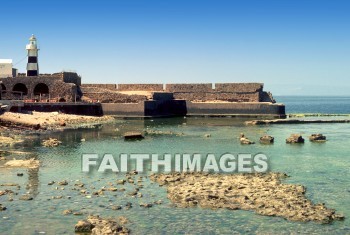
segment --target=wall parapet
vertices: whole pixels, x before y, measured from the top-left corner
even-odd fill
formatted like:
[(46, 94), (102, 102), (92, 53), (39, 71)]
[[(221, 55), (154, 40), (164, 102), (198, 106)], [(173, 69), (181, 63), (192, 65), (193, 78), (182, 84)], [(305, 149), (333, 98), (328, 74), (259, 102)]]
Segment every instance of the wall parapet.
[(269, 102), (273, 103), (275, 102), (271, 94), (264, 91), (263, 90), (264, 83), (214, 83), (216, 84), (208, 83), (191, 83), (177, 84), (172, 84), (98, 84), (83, 84), (82, 87), (85, 94), (93, 91), (93, 88), (100, 88), (107, 89), (106, 92), (109, 93), (108, 90), (112, 93), (120, 91), (130, 91), (169, 92), (174, 93), (174, 99), (182, 99), (192, 101), (216, 101), (239, 102)]
[(199, 84), (201, 83), (197, 83), (193, 84), (166, 84), (166, 91), (173, 92), (208, 92), (213, 91), (211, 83), (207, 83)]
[(117, 87), (118, 90), (121, 91), (162, 91), (163, 89), (163, 84), (118, 84)]
[(263, 84), (261, 83), (215, 83), (215, 91), (222, 92), (242, 92), (246, 93), (251, 92), (258, 92), (263, 90)]

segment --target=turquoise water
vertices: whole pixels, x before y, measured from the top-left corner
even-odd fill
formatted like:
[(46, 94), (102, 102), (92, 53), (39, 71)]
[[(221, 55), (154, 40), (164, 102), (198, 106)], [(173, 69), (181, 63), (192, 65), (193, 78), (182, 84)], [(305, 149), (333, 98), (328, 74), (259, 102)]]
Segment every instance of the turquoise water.
[(312, 113), (335, 114), (350, 114), (350, 97), (346, 96), (288, 96), (277, 96), (275, 98), (277, 102), (284, 103), (286, 106), (286, 113)]
[[(7, 157), (26, 158), (35, 157), (43, 163), (38, 172), (33, 170), (0, 168), (0, 183), (19, 183), (22, 189), (11, 188), (20, 194), (28, 192), (35, 198), (31, 201), (20, 201), (16, 195), (13, 201), (9, 201), (7, 196), (0, 196), (0, 203), (9, 209), (0, 213), (0, 234), (74, 234), (74, 226), (78, 220), (85, 218), (89, 213), (98, 214), (102, 216), (125, 216), (132, 222), (128, 225), (134, 234), (300, 234), (350, 234), (350, 153), (349, 149), (350, 125), (346, 124), (279, 125), (271, 126), (243, 126), (244, 119), (226, 118), (174, 118), (170, 119), (138, 120), (117, 120), (112, 124), (104, 125), (101, 129), (69, 131), (49, 135), (64, 142), (57, 148), (44, 148), (39, 144), (49, 136), (32, 136), (30, 140), (12, 147), (6, 150), (29, 152), (25, 154), (13, 153)], [(312, 222), (304, 223), (286, 221), (282, 218), (257, 215), (252, 211), (233, 211), (221, 209), (215, 210), (196, 208), (175, 208), (167, 198), (166, 188), (160, 187), (146, 178), (142, 183), (144, 187), (140, 189), (143, 198), (131, 198), (127, 193), (137, 187), (128, 183), (124, 186), (116, 185), (116, 180), (124, 178), (124, 174), (108, 173), (104, 174), (95, 172), (87, 174), (81, 172), (81, 155), (85, 153), (112, 154), (116, 156), (121, 153), (183, 153), (222, 154), (227, 152), (236, 154), (243, 153), (265, 153), (269, 158), (270, 170), (285, 172), (291, 176), (285, 182), (305, 185), (307, 189), (306, 196), (315, 203), (324, 202), (327, 207), (335, 209), (346, 216), (345, 220), (323, 225)], [(135, 142), (125, 142), (121, 136), (126, 131), (135, 130), (140, 131), (145, 129), (171, 131), (184, 135), (167, 135), (147, 136), (144, 140)], [(327, 136), (328, 142), (321, 144), (306, 142), (302, 145), (286, 145), (285, 140), (291, 133), (300, 133), (305, 137), (313, 133), (322, 133)], [(90, 192), (96, 191), (110, 182), (117, 188), (125, 187), (126, 192), (107, 192), (103, 195), (89, 198), (72, 189), (77, 181), (85, 183)], [(255, 142), (263, 134), (274, 135), (276, 142), (272, 145), (262, 145), (258, 144), (247, 146), (240, 145), (237, 137), (242, 132)], [(56, 181), (69, 180), (69, 185), (55, 189), (56, 185), (47, 185), (51, 180)], [(150, 208), (140, 208), (139, 203), (150, 203), (161, 199), (164, 203)], [(85, 215), (62, 215), (64, 209), (83, 212)], [(109, 205), (122, 205), (123, 210), (111, 210)], [(128, 202), (133, 203), (133, 207), (127, 211), (124, 206)], [(52, 199), (52, 197), (61, 195), (63, 199)], [(23, 177), (16, 176), (18, 172), (24, 173)], [(211, 138), (205, 138), (204, 134), (211, 134)], [(0, 190), (11, 187), (0, 187)]]

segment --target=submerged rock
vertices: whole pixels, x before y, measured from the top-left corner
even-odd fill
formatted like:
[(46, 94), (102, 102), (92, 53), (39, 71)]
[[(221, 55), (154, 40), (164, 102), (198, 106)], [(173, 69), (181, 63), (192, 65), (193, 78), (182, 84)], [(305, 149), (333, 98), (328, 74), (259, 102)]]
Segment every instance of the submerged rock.
[(140, 205), (139, 203), (140, 207), (149, 208), (153, 206), (151, 203), (140, 203)]
[(240, 135), (240, 142), (241, 144), (245, 144), (250, 145), (250, 144), (254, 144), (256, 143), (252, 141), (245, 137), (245, 136), (242, 132)]
[(7, 208), (1, 204), (0, 205), (0, 211), (5, 211)]
[(33, 200), (33, 197), (32, 196), (28, 194), (25, 194), (21, 196), (20, 195), (19, 200), (30, 201), (28, 200)]
[(52, 138), (51, 138), (47, 140), (44, 140), (42, 143), (42, 145), (45, 147), (55, 147), (61, 144), (62, 142), (56, 139)]
[(313, 142), (325, 142), (326, 140), (326, 136), (325, 136), (322, 134), (312, 134), (309, 138), (310, 141)]
[(104, 219), (98, 216), (90, 216), (86, 219), (88, 220), (84, 220), (78, 221), (78, 222), (75, 226), (75, 232), (78, 233), (91, 233), (95, 235), (104, 235), (125, 234), (129, 234), (130, 230), (124, 226), (122, 226), (128, 222), (128, 221), (125, 217), (121, 217), (117, 219)]
[(6, 195), (9, 194), (13, 194), (15, 193), (11, 190), (5, 189), (4, 191), (0, 191), (0, 196)]
[(4, 165), (8, 167), (29, 168), (38, 168), (40, 164), (39, 160), (35, 160), (33, 157), (32, 159), (26, 160), (20, 160), (14, 159), (7, 162)]
[(78, 233), (91, 233), (93, 228), (94, 228), (94, 225), (88, 221), (86, 220), (80, 220), (75, 226), (75, 232)]
[(58, 182), (58, 185), (68, 185), (68, 182), (65, 180)]
[(339, 220), (344, 218), (344, 216), (336, 213), (335, 210), (326, 208), (323, 204), (314, 204), (305, 197), (306, 188), (301, 185), (284, 184), (280, 181), (288, 176), (283, 173), (276, 173), (234, 174), (229, 175), (225, 174), (206, 174), (197, 172), (195, 173), (184, 173), (154, 174), (150, 176), (151, 180), (155, 181), (161, 185), (166, 185), (169, 199), (179, 207), (194, 207), (198, 206), (211, 209), (224, 208), (232, 210), (240, 209), (245, 210), (252, 210), (261, 215), (278, 216), (285, 218), (292, 221), (314, 221), (322, 223), (329, 223), (335, 220)]
[(247, 138), (241, 138), (240, 141), (241, 144), (247, 144), (245, 145), (255, 144), (255, 142), (250, 140)]
[(127, 180), (123, 179), (121, 180), (117, 180), (116, 183), (122, 185), (124, 185), (126, 181)]
[(260, 138), (259, 142), (262, 144), (270, 144), (274, 143), (274, 137), (267, 135), (265, 135), (261, 137)]
[(124, 139), (127, 140), (139, 140), (144, 139), (144, 137), (141, 132), (126, 132), (124, 135)]
[(111, 206), (110, 208), (113, 210), (120, 210), (123, 208), (120, 206)]
[(72, 210), (68, 209), (69, 210), (65, 210), (61, 213), (64, 215), (72, 214), (74, 212)]
[(291, 136), (286, 139), (286, 143), (304, 143), (304, 138), (299, 134), (291, 134)]

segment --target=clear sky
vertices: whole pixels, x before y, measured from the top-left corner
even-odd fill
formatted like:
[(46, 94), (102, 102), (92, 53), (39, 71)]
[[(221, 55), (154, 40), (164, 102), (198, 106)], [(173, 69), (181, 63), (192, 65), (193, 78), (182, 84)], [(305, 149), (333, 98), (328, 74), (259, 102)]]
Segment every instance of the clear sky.
[(50, 73), (73, 69), (81, 75), (84, 83), (187, 83), (210, 82), (264, 82), (266, 90), (272, 91), (274, 95), (350, 95), (350, 1), (346, 0), (166, 0), (122, 0), (108, 1), (70, 0), (22, 1), (1, 1), (0, 8), (1, 29), (0, 58), (13, 59), (15, 65), (21, 72), (25, 72), (26, 60), (22, 60), (26, 55), (25, 47), (31, 34), (36, 34), (41, 49), (39, 53), (40, 73)]

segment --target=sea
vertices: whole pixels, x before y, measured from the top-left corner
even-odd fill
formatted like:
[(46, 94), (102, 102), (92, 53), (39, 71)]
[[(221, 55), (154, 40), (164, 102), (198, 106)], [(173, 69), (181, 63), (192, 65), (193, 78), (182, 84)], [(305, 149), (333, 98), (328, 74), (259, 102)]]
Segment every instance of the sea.
[[(20, 187), (9, 187), (0, 186), (0, 191), (7, 188), (19, 193), (10, 201), (8, 196), (0, 196), (0, 203), (8, 209), (0, 212), (0, 234), (74, 234), (74, 224), (92, 214), (107, 217), (125, 216), (129, 221), (127, 225), (133, 234), (350, 234), (350, 123), (318, 124), (297, 124), (254, 126), (246, 126), (243, 122), (250, 119), (234, 118), (208, 118), (174, 118), (135, 120), (125, 120), (117, 119), (112, 123), (93, 129), (81, 129), (38, 135), (28, 135), (25, 142), (1, 149), (0, 154), (8, 158), (27, 159), (33, 157), (41, 161), (41, 166), (38, 170), (14, 169), (0, 168), (0, 184), (15, 183)], [(304, 185), (306, 189), (306, 197), (315, 203), (322, 203), (345, 216), (345, 220), (323, 225), (315, 222), (292, 222), (280, 217), (263, 216), (251, 211), (218, 209), (214, 210), (196, 207), (192, 208), (178, 208), (168, 199), (166, 187), (162, 187), (148, 179), (148, 169), (138, 175), (143, 177), (139, 191), (143, 197), (131, 197), (128, 193), (139, 187), (132, 184), (117, 185), (116, 180), (125, 178), (125, 174), (109, 172), (103, 173), (95, 171), (88, 173), (82, 172), (82, 155), (87, 153), (100, 155), (109, 154), (116, 156), (123, 154), (139, 153), (152, 154), (191, 154), (198, 153), (204, 156), (210, 153), (219, 156), (225, 153), (239, 154), (243, 153), (254, 154), (262, 153), (268, 156), (269, 170), (273, 172), (285, 172), (290, 176), (282, 183)], [(350, 119), (350, 97), (304, 97), (282, 96), (274, 98), (280, 103), (284, 103), (288, 114), (333, 114), (336, 116), (313, 116), (305, 118)], [(267, 134), (275, 137), (275, 143), (271, 145), (240, 145), (238, 137), (242, 133), (252, 140), (258, 141), (260, 136)], [(155, 135), (148, 135), (142, 141), (125, 141), (122, 136), (126, 131), (146, 131), (159, 133)], [(293, 133), (300, 133), (306, 140), (304, 144), (290, 145), (285, 143), (285, 139)], [(323, 133), (328, 139), (325, 143), (313, 143), (308, 141), (308, 136), (314, 133)], [(49, 137), (56, 138), (63, 142), (58, 147), (48, 148), (42, 146), (41, 142)], [(103, 195), (91, 195), (103, 187), (123, 188), (126, 190), (113, 192), (105, 191)], [(160, 200), (164, 203), (147, 208), (140, 207), (139, 203), (152, 203)], [(26, 193), (32, 194), (33, 200), (29, 201), (18, 200), (19, 196)], [(63, 215), (63, 211), (68, 209), (74, 212), (82, 212), (82, 215)], [(68, 185), (47, 184), (52, 181), (59, 182), (67, 179)], [(85, 184), (86, 192), (81, 192), (76, 184)], [(121, 205), (122, 210), (113, 210), (112, 206)], [(132, 202), (132, 208), (125, 207), (127, 202)], [(23, 173), (22, 178), (16, 173)]]

